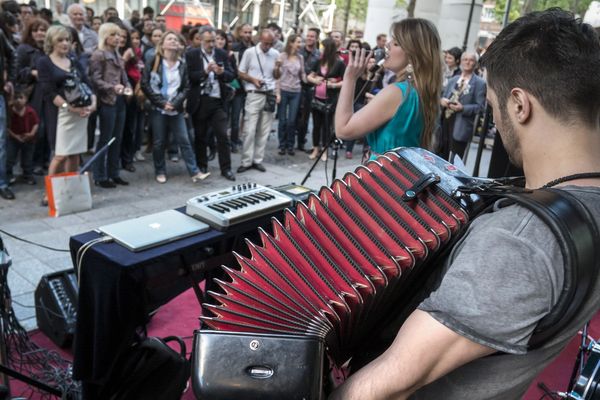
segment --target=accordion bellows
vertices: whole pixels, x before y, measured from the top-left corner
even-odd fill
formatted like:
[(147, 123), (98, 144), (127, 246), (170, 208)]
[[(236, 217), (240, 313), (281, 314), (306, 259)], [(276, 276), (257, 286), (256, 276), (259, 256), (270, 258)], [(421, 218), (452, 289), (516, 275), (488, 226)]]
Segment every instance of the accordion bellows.
[(423, 184), (426, 175), (408, 159), (417, 155), (433, 163), (452, 166), (423, 150), (402, 149), (379, 157), (320, 190), (318, 195), (311, 195), (306, 203), (299, 203), (294, 211), (285, 210), (283, 222), (273, 219), (272, 235), (260, 228), (261, 245), (246, 241), (250, 251), (250, 259), (235, 253), (240, 269), (223, 267), (232, 281), (217, 281), (224, 293), (208, 292), (218, 303), (204, 305), (213, 314), (200, 317), (207, 327), (224, 331), (305, 335), (323, 338), (332, 358), (340, 363), (346, 360), (361, 341), (368, 340), (369, 329), (392, 307), (397, 307), (398, 298), (411, 282), (411, 277), (463, 230), (469, 220), (466, 210), (441, 187)]

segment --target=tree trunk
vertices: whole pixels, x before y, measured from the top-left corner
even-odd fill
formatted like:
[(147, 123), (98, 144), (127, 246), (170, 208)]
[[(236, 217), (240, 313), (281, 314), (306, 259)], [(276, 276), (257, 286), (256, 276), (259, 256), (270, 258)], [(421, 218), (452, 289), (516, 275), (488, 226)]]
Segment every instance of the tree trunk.
[(416, 4), (416, 0), (409, 0), (409, 2), (406, 11), (407, 9), (407, 14), (409, 18), (413, 18)]
[(525, 15), (533, 11), (535, 7), (537, 0), (525, 0), (523, 5), (521, 11), (520, 15)]
[[(273, 6), (270, 0), (263, 0), (260, 7), (260, 28), (265, 28), (268, 23), (271, 16), (272, 6)], [(259, 28), (259, 32), (260, 34), (260, 30)]]

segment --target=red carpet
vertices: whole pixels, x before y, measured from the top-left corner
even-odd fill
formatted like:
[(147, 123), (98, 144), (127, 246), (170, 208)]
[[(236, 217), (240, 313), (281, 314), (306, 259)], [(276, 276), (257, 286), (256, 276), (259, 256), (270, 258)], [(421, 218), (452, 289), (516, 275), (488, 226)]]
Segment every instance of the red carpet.
[[(198, 319), (200, 312), (200, 307), (193, 291), (190, 289), (160, 309), (154, 317), (148, 327), (149, 335), (161, 337), (173, 335), (184, 337), (187, 346), (188, 356), (192, 349), (191, 347), (193, 331), (199, 326)], [(569, 380), (580, 341), (580, 336), (573, 339), (568, 346), (553, 363), (546, 368), (537, 380), (533, 383), (524, 397), (525, 400), (538, 400), (544, 394), (537, 386), (537, 382), (542, 381), (552, 390), (565, 391)], [(71, 359), (72, 355), (69, 351), (64, 351), (58, 348), (42, 333), (34, 330), (30, 335), (35, 342), (42, 347), (59, 351), (66, 358)], [(596, 315), (592, 321), (589, 332), (590, 337), (600, 338), (600, 316)], [(27, 390), (23, 385), (14, 382), (11, 386), (13, 398)], [(181, 399), (192, 400), (194, 396), (190, 387)], [(38, 394), (26, 398), (35, 399), (42, 399)]]

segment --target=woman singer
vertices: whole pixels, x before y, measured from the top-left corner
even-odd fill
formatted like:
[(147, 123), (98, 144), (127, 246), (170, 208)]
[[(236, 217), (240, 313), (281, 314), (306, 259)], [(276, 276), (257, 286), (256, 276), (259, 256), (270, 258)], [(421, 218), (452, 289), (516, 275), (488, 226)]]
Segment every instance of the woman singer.
[(442, 84), (442, 67), (439, 35), (434, 25), (425, 19), (409, 18), (393, 24), (391, 30), (392, 39), (387, 45), (388, 53), (382, 66), (396, 73), (397, 81), (383, 89), (364, 107), (353, 114), (353, 96), (356, 83), (368, 64), (369, 58), (363, 48), (356, 56), (351, 56), (343, 78), (346, 84), (342, 86), (335, 115), (335, 128), (337, 137), (346, 140), (357, 139), (366, 136), (371, 150), (371, 158), (399, 146), (430, 148), (439, 108), (439, 96)]

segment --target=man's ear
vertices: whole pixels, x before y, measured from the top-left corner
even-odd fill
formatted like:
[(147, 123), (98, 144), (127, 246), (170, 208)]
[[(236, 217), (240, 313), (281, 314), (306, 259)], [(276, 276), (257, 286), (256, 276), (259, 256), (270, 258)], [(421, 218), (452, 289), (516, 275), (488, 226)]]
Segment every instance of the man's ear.
[(521, 124), (524, 124), (528, 122), (532, 116), (532, 100), (529, 93), (519, 88), (515, 88), (511, 90), (509, 106), (509, 112), (512, 113), (515, 121)]

